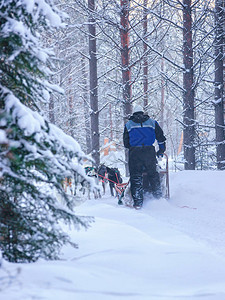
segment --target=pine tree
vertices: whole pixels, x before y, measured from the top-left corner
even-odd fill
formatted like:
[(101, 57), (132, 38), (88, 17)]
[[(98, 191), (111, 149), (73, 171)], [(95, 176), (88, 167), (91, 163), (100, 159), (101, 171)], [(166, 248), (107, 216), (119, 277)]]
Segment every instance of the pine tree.
[[(1, 61), (0, 70), (0, 242), (0, 247), (4, 258), (13, 262), (27, 262), (34, 261), (39, 258), (54, 259), (58, 258), (61, 246), (68, 242), (74, 245), (60, 227), (60, 221), (78, 226), (88, 227), (91, 219), (78, 217), (73, 213), (74, 199), (66, 194), (62, 183), (65, 177), (77, 175), (79, 169), (82, 178), (86, 179), (84, 169), (79, 166), (84, 155), (78, 143), (55, 126), (47, 122), (39, 113), (41, 102), (47, 100), (52, 89), (58, 90), (49, 84), (46, 78), (50, 71), (46, 66), (49, 61), (50, 52), (41, 47), (38, 30), (50, 30), (52, 26), (61, 26), (61, 20), (51, 1), (0, 0), (0, 57)], [(88, 181), (90, 188), (92, 183)]]

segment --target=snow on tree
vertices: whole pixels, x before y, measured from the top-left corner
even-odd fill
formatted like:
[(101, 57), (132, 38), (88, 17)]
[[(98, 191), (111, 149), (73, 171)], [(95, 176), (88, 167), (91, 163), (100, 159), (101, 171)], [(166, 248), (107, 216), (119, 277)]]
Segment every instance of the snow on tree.
[[(57, 0), (58, 7), (69, 14), (68, 26), (62, 31), (52, 35), (48, 33), (47, 38), (56, 51), (58, 55), (54, 65), (54, 82), (60, 82), (68, 94), (58, 96), (58, 100), (53, 103), (56, 124), (71, 134), (75, 136), (84, 149), (90, 149), (90, 140), (87, 139), (87, 148), (85, 137), (91, 136), (89, 123), (91, 111), (96, 111), (95, 116), (99, 123), (99, 131), (93, 130), (99, 137), (100, 149), (103, 144), (105, 138), (115, 141), (118, 146), (122, 145), (123, 119), (129, 117), (131, 106), (134, 102), (143, 103), (151, 117), (157, 119), (162, 127), (167, 138), (167, 153), (172, 157), (181, 156), (185, 153), (183, 162), (188, 169), (207, 169), (216, 167), (216, 149), (223, 148), (222, 137), (216, 143), (214, 106), (218, 101), (214, 102), (214, 43), (215, 39), (214, 8), (215, 0), (151, 1), (89, 1), (96, 4), (93, 9), (88, 9), (88, 0), (73, 0), (68, 3), (63, 0)], [(98, 109), (92, 109), (90, 105), (90, 67), (88, 63), (90, 59), (88, 38), (89, 36), (88, 25), (96, 25), (96, 47), (97, 71), (97, 90)], [(71, 118), (79, 115), (80, 124), (70, 122)], [(223, 131), (221, 119), (217, 127), (219, 133)], [(71, 112), (70, 97), (73, 97), (73, 107)], [(185, 152), (180, 153), (180, 144)], [(86, 110), (83, 106), (83, 102), (88, 106)], [(129, 109), (124, 110), (125, 103)], [(49, 114), (53, 113), (51, 105)], [(120, 37), (125, 38), (123, 44)], [(93, 17), (93, 22), (87, 21)], [(127, 102), (125, 95), (129, 95)], [(87, 117), (87, 124), (83, 121)], [(79, 126), (79, 132), (75, 129)]]
[(63, 221), (67, 224), (73, 224), (78, 228), (83, 225), (86, 229), (92, 220), (91, 218), (77, 217), (74, 212), (74, 198), (66, 194), (63, 185), (63, 179), (79, 174), (76, 178), (80, 177), (86, 181), (90, 189), (95, 189), (94, 182), (86, 177), (82, 164), (84, 154), (76, 141), (54, 125), (47, 122), (40, 114), (41, 103), (48, 101), (51, 90), (62, 92), (58, 87), (50, 84), (46, 79), (50, 72), (46, 65), (50, 63), (49, 57), (54, 54), (48, 49), (43, 49), (40, 42), (40, 35), (38, 30), (49, 30), (53, 27), (62, 26), (61, 19), (51, 0), (5, 0), (0, 2), (0, 56), (1, 60), (0, 71), (0, 231), (1, 249), (4, 259), (15, 262), (27, 262), (34, 261), (39, 258), (54, 259), (58, 258), (61, 246), (66, 243), (76, 246), (69, 238), (67, 234), (61, 229), (60, 222)]

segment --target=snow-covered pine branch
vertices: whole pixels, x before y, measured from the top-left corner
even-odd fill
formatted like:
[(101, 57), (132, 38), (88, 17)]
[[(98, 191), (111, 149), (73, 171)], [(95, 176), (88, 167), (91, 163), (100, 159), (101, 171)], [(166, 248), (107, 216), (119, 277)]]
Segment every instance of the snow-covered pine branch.
[(4, 257), (10, 261), (19, 262), (34, 261), (41, 257), (49, 259), (57, 258), (63, 244), (68, 243), (76, 246), (63, 231), (60, 226), (61, 221), (74, 225), (88, 227), (92, 218), (77, 217), (74, 212), (74, 198), (67, 195), (63, 187), (63, 180), (67, 177), (72, 177), (79, 174), (81, 179), (87, 182), (90, 189), (94, 189), (94, 184), (85, 174), (82, 164), (84, 155), (78, 143), (71, 137), (55, 126), (49, 123), (37, 112), (41, 106), (41, 102), (49, 100), (49, 92), (54, 91), (63, 92), (60, 88), (49, 83), (47, 76), (51, 73), (45, 65), (50, 64), (49, 56), (53, 55), (52, 51), (42, 48), (38, 30), (50, 30), (52, 26), (57, 27), (63, 24), (51, 0), (22, 0), (18, 1), (8, 0), (0, 3), (0, 55), (1, 59), (0, 72), (0, 186), (0, 227), (1, 249)]

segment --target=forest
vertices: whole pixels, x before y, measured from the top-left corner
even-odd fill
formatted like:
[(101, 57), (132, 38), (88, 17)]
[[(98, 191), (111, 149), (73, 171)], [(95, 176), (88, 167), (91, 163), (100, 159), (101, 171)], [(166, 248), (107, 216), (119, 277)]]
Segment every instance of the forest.
[[(88, 228), (93, 218), (76, 216), (74, 212), (74, 198), (67, 194), (62, 183), (71, 174), (78, 180), (84, 181), (92, 192), (96, 189), (93, 180), (86, 175), (83, 166), (84, 161), (97, 166), (101, 163), (100, 155), (106, 146), (112, 145), (116, 151), (125, 151), (123, 145), (123, 130), (135, 104), (141, 105), (149, 116), (157, 120), (163, 129), (167, 140), (167, 153), (171, 159), (182, 162), (185, 170), (225, 169), (224, 90), (224, 62), (225, 0), (120, 0), (103, 1), (99, 0), (0, 0), (0, 209), (0, 238), (3, 257), (12, 262), (32, 262), (40, 258), (57, 259), (59, 250), (63, 244), (68, 243), (76, 247), (59, 225), (61, 221), (80, 227)], [(127, 166), (127, 154), (122, 162)]]
[(54, 123), (76, 139), (87, 154), (91, 154), (98, 166), (100, 159), (100, 152), (104, 145), (104, 139), (116, 145), (117, 149), (123, 149), (122, 137), (124, 124), (132, 113), (132, 106), (137, 103), (142, 105), (149, 116), (158, 120), (167, 138), (167, 153), (174, 159), (182, 160), (187, 170), (200, 169), (224, 169), (225, 154), (224, 135), (224, 1), (197, 0), (171, 1), (146, 0), (140, 1), (103, 1), (57, 1), (57, 7), (67, 14), (65, 29), (46, 36), (46, 40), (49, 46), (53, 47), (56, 54), (53, 72), (52, 81), (64, 88), (66, 94), (57, 96), (53, 94), (48, 105), (44, 110), (50, 121)]

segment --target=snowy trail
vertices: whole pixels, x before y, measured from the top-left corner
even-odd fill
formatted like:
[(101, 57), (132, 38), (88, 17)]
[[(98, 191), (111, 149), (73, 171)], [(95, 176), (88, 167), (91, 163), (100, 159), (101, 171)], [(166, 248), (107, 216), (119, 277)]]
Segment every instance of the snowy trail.
[[(225, 259), (225, 220), (224, 216), (225, 210), (225, 193), (223, 189), (223, 185), (225, 181), (225, 173), (205, 171), (199, 172), (186, 171), (178, 173), (170, 174), (171, 197), (168, 201), (164, 199), (156, 200), (149, 198), (145, 199), (142, 211), (133, 211), (136, 221), (139, 212), (142, 216), (140, 227), (144, 231), (148, 231), (148, 225), (145, 229), (145, 222), (148, 222), (148, 217), (143, 218), (143, 215), (151, 216), (154, 219), (164, 223), (196, 240), (197, 242), (201, 242), (213, 252), (220, 255)], [(128, 210), (130, 215), (132, 209), (125, 207), (121, 207), (117, 205), (117, 199), (112, 197), (109, 194), (98, 200), (97, 204), (102, 203), (106, 205), (104, 210), (99, 211), (99, 216), (113, 216), (116, 220), (121, 221), (121, 213), (113, 214), (110, 210), (111, 206), (120, 209)], [(129, 215), (126, 221), (131, 225), (138, 226)], [(88, 206), (93, 210), (92, 204), (89, 203)], [(207, 179), (213, 176), (213, 180)], [(98, 216), (98, 209), (95, 215)]]
[[(171, 198), (168, 203), (164, 202), (158, 203), (156, 201), (148, 202), (145, 207), (148, 210), (157, 218), (173, 226), (178, 230), (186, 234), (197, 241), (200, 241), (210, 248), (210, 250), (221, 255), (225, 260), (225, 220), (224, 216), (225, 208), (225, 193), (224, 189), (225, 177), (225, 172), (216, 172), (204, 171), (200, 172), (187, 171), (178, 173), (171, 174)], [(166, 206), (171, 203), (170, 207)]]
[[(103, 238), (106, 245), (113, 244), (108, 250), (106, 257), (110, 256), (111, 268), (118, 270), (123, 269), (126, 274), (118, 274), (120, 280), (124, 280), (129, 282), (129, 286), (123, 286), (123, 290), (127, 288), (134, 293), (135, 299), (197, 299), (201, 298), (208, 299), (221, 299), (225, 298), (225, 282), (221, 276), (221, 271), (224, 275), (225, 267), (224, 261), (221, 265), (221, 259), (210, 252), (200, 241), (194, 240), (192, 238), (175, 229), (179, 225), (179, 221), (172, 222), (173, 218), (181, 213), (182, 209), (171, 205), (166, 200), (152, 201), (143, 206), (143, 210), (138, 211), (124, 207), (118, 207), (116, 199), (111, 197), (105, 197), (97, 202), (91, 200), (87, 205), (87, 209), (95, 215), (97, 223), (101, 222), (105, 225), (100, 230), (106, 233)], [(115, 279), (113, 277), (111, 286), (117, 290), (119, 285), (117, 281), (115, 286), (113, 286)], [(185, 220), (183, 228), (188, 228), (189, 220)], [(112, 228), (105, 227), (107, 219)], [(114, 255), (120, 257), (119, 261), (114, 260)], [(101, 262), (104, 261), (103, 252), (101, 251)], [(133, 283), (133, 279), (138, 291), (134, 290)], [(189, 212), (184, 209), (184, 213), (186, 216)], [(146, 291), (138, 295), (139, 290)], [(132, 272), (132, 269), (137, 274), (137, 278)], [(139, 274), (141, 274), (141, 283), (139, 280)], [(118, 244), (122, 248), (118, 251)], [(168, 216), (163, 217), (166, 211)], [(186, 232), (191, 233), (191, 229)], [(116, 232), (111, 235), (111, 231)]]
[(225, 173), (219, 172), (183, 172), (171, 174), (171, 198), (169, 202), (164, 199), (157, 200), (145, 199), (143, 208), (139, 211), (117, 205), (117, 199), (109, 196), (109, 191), (102, 199), (88, 200), (76, 208), (76, 213), (80, 215), (90, 215), (95, 217), (95, 222), (90, 229), (77, 231), (70, 229), (70, 233), (73, 241), (79, 244), (79, 249), (75, 250), (70, 247), (64, 247), (62, 261), (49, 262), (41, 261), (34, 264), (20, 265), (4, 263), (5, 268), (13, 275), (19, 266), (20, 270), (14, 282), (0, 292), (0, 300), (30, 300), (34, 299), (55, 300), (119, 300), (123, 299), (134, 300), (201, 300), (225, 300), (225, 248), (224, 244), (225, 236), (224, 216), (225, 208), (223, 185)]

